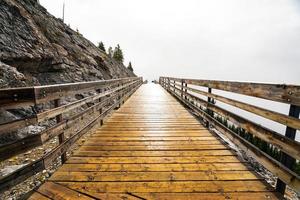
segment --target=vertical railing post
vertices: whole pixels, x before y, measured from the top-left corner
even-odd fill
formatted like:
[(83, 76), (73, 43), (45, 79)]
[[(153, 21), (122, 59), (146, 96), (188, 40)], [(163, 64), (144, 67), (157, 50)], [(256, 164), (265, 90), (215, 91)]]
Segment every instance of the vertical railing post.
[(174, 83), (174, 90), (173, 90), (176, 95), (176, 84), (175, 86), (176, 82), (175, 79), (173, 83)]
[(183, 89), (183, 85), (184, 83), (182, 78), (181, 81), (181, 99), (183, 99), (183, 93), (184, 93)]
[(183, 80), (185, 89), (184, 90), (184, 99), (187, 100), (187, 84), (185, 80)]
[[(283, 165), (290, 169), (292, 169), (293, 165), (294, 165), (296, 160), (290, 156), (283, 152), (281, 152), (280, 161)], [(294, 105), (290, 105), (289, 114), (289, 116), (297, 118), (299, 118), (300, 108), (299, 106)], [(276, 187), (276, 191), (284, 195), (286, 187), (286, 185), (283, 181), (278, 178), (277, 180)], [(285, 136), (293, 140), (295, 140), (297, 130), (293, 128), (287, 126), (286, 129)]]
[(165, 78), (165, 89), (168, 90), (168, 80), (169, 79)]
[(168, 78), (168, 89), (170, 92), (170, 78)]
[(168, 79), (166, 77), (164, 81), (165, 83), (165, 88), (167, 91), (168, 87)]
[(174, 85), (173, 86), (173, 90), (176, 95), (176, 87), (175, 89), (176, 85), (175, 86), (176, 82), (174, 79), (173, 83)]
[[(207, 101), (209, 104), (211, 101), (211, 97), (208, 96)], [(208, 91), (208, 93), (212, 93), (212, 90), (209, 86)]]
[[(101, 115), (103, 111), (103, 107), (101, 105), (101, 108), (99, 110), (99, 115)], [(98, 89), (98, 93), (102, 94), (100, 93), (104, 92), (104, 89)], [(100, 122), (100, 126), (104, 125), (103, 124), (103, 119), (101, 119)], [(99, 99), (99, 103), (100, 102), (104, 99), (100, 97)]]
[[(65, 136), (63, 131), (62, 134), (61, 132), (58, 136), (59, 142), (59, 144), (62, 144), (65, 140)], [(54, 105), (55, 107), (59, 107), (61, 104), (61, 99), (55, 99), (54, 101)], [(64, 163), (66, 162), (67, 158), (66, 152), (62, 154), (61, 157), (61, 162)], [(63, 114), (60, 114), (56, 116), (56, 122), (59, 123), (63, 120), (62, 115)]]
[[(126, 96), (126, 92), (127, 94), (126, 89), (128, 88), (123, 88), (122, 91), (123, 91), (122, 96), (123, 100), (122, 98), (122, 106), (124, 104), (125, 100), (123, 97)], [(126, 85), (124, 84), (126, 83), (122, 83), (122, 86)], [(129, 85), (131, 82), (130, 80)]]
[[(116, 91), (118, 92), (117, 101), (119, 101), (119, 103), (117, 107), (118, 110), (121, 106), (121, 101), (120, 103), (121, 95), (121, 90)], [(117, 88), (120, 87), (120, 83), (118, 81)]]
[[(207, 108), (207, 112), (210, 116), (214, 117), (211, 115), (213, 115), (211, 110), (209, 109), (209, 105), (212, 101), (211, 97), (208, 96), (207, 101), (207, 106), (206, 110)], [(212, 93), (212, 88), (208, 87), (208, 93)], [(207, 120), (206, 125), (206, 127), (209, 128), (209, 123)]]

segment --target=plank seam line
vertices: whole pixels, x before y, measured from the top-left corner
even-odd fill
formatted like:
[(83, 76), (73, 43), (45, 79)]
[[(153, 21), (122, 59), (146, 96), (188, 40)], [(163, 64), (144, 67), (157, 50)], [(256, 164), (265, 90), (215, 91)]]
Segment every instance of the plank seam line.
[(77, 183), (132, 183), (147, 182), (147, 183), (151, 182), (158, 183), (162, 183), (166, 182), (168, 183), (173, 182), (171, 183), (178, 182), (196, 182), (194, 183), (201, 182), (212, 182), (210, 181), (219, 182), (223, 182), (248, 181), (258, 181), (265, 180), (262, 178), (259, 178), (255, 179), (249, 179), (223, 180), (192, 180), (194, 179), (188, 180), (126, 180), (128, 181), (112, 180), (100, 181), (94, 180), (88, 181), (90, 180), (83, 180), (79, 181), (75, 180), (70, 180), (56, 179), (51, 181), (56, 182), (60, 182)]
[[(114, 158), (118, 157), (127, 158), (133, 158), (140, 157), (139, 155), (100, 155), (102, 154), (96, 155), (84, 155), (87, 153), (97, 153), (95, 152), (84, 152), (80, 153), (77, 153), (72, 156), (72, 157), (89, 158), (106, 158), (110, 157)], [(197, 158), (200, 156), (194, 155), (150, 155), (144, 156), (144, 155), (141, 157), (147, 158), (154, 158), (158, 157), (171, 158)], [(228, 155), (202, 155), (201, 158), (206, 158), (212, 156), (217, 158), (221, 157), (225, 157)], [(143, 153), (145, 153), (144, 151)]]
[(94, 173), (98, 172), (100, 173), (111, 172), (115, 172), (115, 173), (119, 172), (120, 173), (124, 173), (129, 172), (127, 173), (136, 172), (171, 172), (169, 173), (178, 172), (199, 172), (212, 171), (212, 172), (216, 171), (220, 171), (227, 172), (225, 171), (244, 172), (254, 172), (254, 170), (242, 169), (234, 169), (236, 170), (229, 169), (225, 170), (221, 169), (213, 170), (209, 169), (205, 170), (196, 169), (198, 170), (181, 171), (177, 170), (178, 171), (172, 170), (166, 171), (162, 170), (152, 171), (134, 171), (122, 170), (124, 171), (118, 170), (120, 171), (100, 171), (96, 169), (93, 171), (86, 171), (82, 170), (78, 171), (71, 171), (69, 170), (56, 172), (59, 173), (64, 173), (81, 172), (89, 172)]
[(231, 163), (242, 163), (238, 161), (236, 162), (203, 162), (199, 163), (191, 162), (187, 162), (181, 163), (183, 162), (179, 163), (178, 162), (166, 163), (160, 163), (162, 162), (158, 163), (157, 162), (151, 163), (118, 163), (114, 162), (104, 163), (100, 163), (90, 162), (92, 163), (84, 162), (66, 162), (66, 164), (200, 164), (215, 163), (226, 163), (224, 164)]
[(93, 199), (100, 200), (102, 200), (89, 194), (85, 193), (81, 191), (78, 191), (74, 189), (67, 186), (61, 184), (57, 182), (50, 180), (48, 180), (56, 184), (61, 186), (62, 187), (68, 188), (69, 189), (73, 191), (81, 194), (89, 197)]
[(144, 198), (130, 192), (126, 192), (126, 194), (127, 194), (134, 197), (139, 198), (137, 199), (148, 200)]
[[(44, 194), (37, 190), (32, 190), (37, 193), (38, 193), (46, 198), (53, 200), (54, 200), (54, 199)], [(42, 186), (41, 184), (40, 186)], [(32, 194), (33, 194), (33, 193), (32, 192)]]

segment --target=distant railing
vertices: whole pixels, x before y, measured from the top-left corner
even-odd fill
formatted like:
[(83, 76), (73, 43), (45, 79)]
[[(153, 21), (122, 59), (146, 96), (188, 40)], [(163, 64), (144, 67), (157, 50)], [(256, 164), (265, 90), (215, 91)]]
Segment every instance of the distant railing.
[[(265, 84), (206, 80), (185, 79), (166, 77), (160, 77), (159, 82), (166, 90), (175, 96), (182, 102), (189, 107), (201, 117), (208, 127), (212, 127), (224, 134), (238, 146), (248, 153), (271, 172), (278, 177), (276, 188), (277, 191), (284, 195), (286, 184), (300, 192), (300, 186), (299, 175), (291, 170), (296, 161), (300, 161), (300, 143), (295, 141), (296, 131), (300, 129), (300, 121), (299, 117), (300, 105), (300, 86), (290, 85)], [(260, 107), (212, 93), (212, 89), (221, 90), (283, 103), (290, 105), (289, 116)], [(216, 105), (216, 100), (226, 104), (252, 113), (287, 126), (285, 136), (230, 111)], [(279, 159), (276, 159), (265, 151), (268, 147), (279, 152)], [(263, 147), (259, 148), (253, 140), (259, 140)], [(199, 86), (204, 87), (208, 90), (206, 91), (199, 89)], [(207, 100), (200, 97), (199, 95), (207, 97)]]
[[(83, 135), (98, 123), (103, 124), (103, 118), (115, 108), (120, 106), (142, 83), (142, 78), (132, 77), (134, 78), (125, 78), (99, 81), (52, 85), (40, 86), (22, 88), (0, 89), (0, 111), (22, 108), (27, 108), (33, 110), (33, 115), (20, 119), (0, 124), (0, 136), (9, 132), (13, 132), (31, 125), (37, 125), (41, 122), (49, 120), (56, 121), (55, 124), (37, 134), (31, 135), (4, 145), (0, 146), (0, 161), (7, 159), (42, 145), (51, 139), (58, 136), (59, 140), (59, 145), (39, 159), (17, 170), (10, 174), (0, 178), (0, 191), (5, 190), (23, 181), (29, 177), (51, 166), (60, 156), (62, 163), (66, 161), (66, 153), (71, 146)], [(64, 132), (76, 124), (80, 123), (87, 117), (92, 117), (87, 123), (68, 138), (66, 140)], [(38, 108), (43, 107), (52, 106), (46, 110), (38, 111)], [(75, 95), (79, 95), (79, 98), (75, 99)], [(69, 113), (66, 117), (63, 115)], [(61, 103), (64, 99), (64, 104)]]

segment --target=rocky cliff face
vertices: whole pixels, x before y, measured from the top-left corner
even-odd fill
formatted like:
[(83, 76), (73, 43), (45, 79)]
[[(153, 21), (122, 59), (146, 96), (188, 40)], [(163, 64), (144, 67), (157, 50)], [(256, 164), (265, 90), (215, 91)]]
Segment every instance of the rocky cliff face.
[(74, 31), (61, 21), (50, 14), (35, 0), (0, 0), (0, 88), (11, 87), (51, 84), (116, 78), (122, 77), (135, 76), (134, 74), (121, 64), (112, 59), (88, 40), (84, 38), (81, 34)]

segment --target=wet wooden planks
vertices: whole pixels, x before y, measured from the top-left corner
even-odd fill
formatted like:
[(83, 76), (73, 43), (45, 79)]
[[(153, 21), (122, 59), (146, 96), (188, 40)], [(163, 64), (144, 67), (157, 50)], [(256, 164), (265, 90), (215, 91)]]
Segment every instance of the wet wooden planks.
[(91, 136), (68, 160), (59, 170), (52, 175), (49, 181), (44, 184), (32, 195), (30, 199), (144, 199), (258, 199), (278, 199), (277, 194), (258, 176), (244, 163), (239, 160), (237, 155), (201, 125), (188, 111), (158, 85), (149, 84), (144, 85)]

